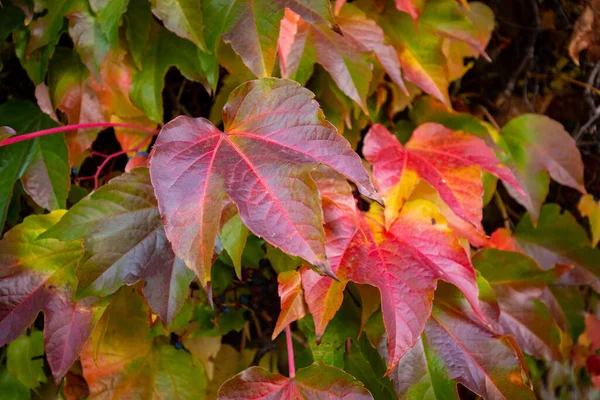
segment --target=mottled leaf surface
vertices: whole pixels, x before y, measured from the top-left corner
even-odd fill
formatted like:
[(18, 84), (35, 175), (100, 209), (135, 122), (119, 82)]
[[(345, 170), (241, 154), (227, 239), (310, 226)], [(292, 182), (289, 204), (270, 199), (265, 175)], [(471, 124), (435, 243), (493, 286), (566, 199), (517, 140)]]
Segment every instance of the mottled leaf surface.
[[(189, 353), (183, 350), (177, 350), (169, 344), (168, 339), (163, 336), (148, 340), (149, 330), (145, 307), (142, 299), (133, 288), (124, 288), (115, 297), (108, 312), (108, 322), (103, 335), (95, 344), (88, 342), (81, 356), (84, 377), (90, 388), (90, 399), (116, 399), (129, 398), (152, 399), (198, 399), (206, 388), (206, 379), (202, 365), (194, 361)], [(97, 357), (93, 359), (95, 350)]]
[(188, 285), (194, 275), (174, 254), (164, 232), (147, 168), (137, 168), (115, 179), (72, 207), (56, 226), (44, 233), (43, 237), (64, 240), (83, 238), (85, 253), (76, 269), (79, 283), (78, 291), (81, 296), (104, 296), (114, 293), (123, 285), (132, 285), (142, 279), (145, 280), (144, 294), (152, 308), (166, 324), (170, 323), (183, 304), (188, 292)]
[(39, 235), (58, 222), (66, 212), (59, 210), (49, 214), (27, 217), (25, 221), (8, 232), (0, 243), (0, 323), (0, 346), (10, 342), (16, 338), (32, 324), (39, 312), (43, 310), (45, 314), (44, 344), (48, 362), (56, 379), (60, 380), (77, 358), (83, 346), (88, 339), (102, 309), (97, 306), (96, 299), (89, 298), (74, 302), (73, 297), (76, 286), (74, 270), (83, 253), (81, 240), (61, 241), (54, 239), (39, 239)]
[(273, 79), (246, 82), (231, 94), (223, 113), (225, 132), (220, 131), (206, 119), (177, 118), (165, 126), (159, 135), (151, 161), (151, 174), (167, 235), (176, 253), (199, 277), (204, 285), (210, 280), (210, 266), (225, 193), (236, 204), (242, 221), (253, 233), (289, 254), (299, 256), (325, 271), (330, 271), (325, 254), (321, 212), (318, 193), (309, 173), (317, 164), (324, 164), (342, 173), (355, 182), (364, 194), (377, 198), (364, 168), (348, 144), (324, 118), (321, 110), (309, 91), (290, 81)]

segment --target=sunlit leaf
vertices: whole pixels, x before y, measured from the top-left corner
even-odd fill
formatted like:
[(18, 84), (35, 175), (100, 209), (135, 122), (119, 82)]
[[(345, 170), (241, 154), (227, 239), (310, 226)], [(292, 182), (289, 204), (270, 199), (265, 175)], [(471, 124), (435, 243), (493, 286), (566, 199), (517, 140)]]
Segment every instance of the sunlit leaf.
[[(151, 173), (168, 236), (176, 253), (190, 268), (194, 269), (203, 284), (210, 280), (210, 266), (225, 192), (237, 206), (242, 221), (253, 233), (290, 254), (299, 256), (325, 271), (330, 271), (325, 255), (321, 212), (317, 190), (308, 172), (318, 164), (324, 164), (345, 174), (355, 182), (364, 194), (377, 198), (359, 158), (350, 148), (348, 144), (325, 120), (310, 92), (289, 81), (272, 79), (247, 82), (235, 90), (224, 109), (224, 134), (205, 119), (178, 118), (165, 126), (159, 135), (151, 162)], [(272, 157), (264, 158), (267, 148)]]

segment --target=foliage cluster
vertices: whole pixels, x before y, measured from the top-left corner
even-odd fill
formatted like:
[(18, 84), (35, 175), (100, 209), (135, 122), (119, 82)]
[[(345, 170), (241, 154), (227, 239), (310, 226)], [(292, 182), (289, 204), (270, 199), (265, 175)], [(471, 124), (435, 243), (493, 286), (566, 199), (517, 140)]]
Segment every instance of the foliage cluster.
[[(495, 15), (485, 3), (448, 0), (212, 0), (4, 0), (0, 12), (2, 70), (0, 116), (0, 342), (0, 398), (124, 399), (321, 399), (451, 399), (480, 397), (488, 399), (578, 398), (600, 396), (600, 324), (596, 305), (600, 288), (600, 206), (584, 185), (584, 165), (576, 142), (559, 122), (536, 113), (522, 113), (504, 123), (459, 111), (450, 90), (476, 63), (492, 61), (486, 50), (495, 28)], [(546, 201), (552, 184), (571, 188), (581, 200), (576, 214)]]

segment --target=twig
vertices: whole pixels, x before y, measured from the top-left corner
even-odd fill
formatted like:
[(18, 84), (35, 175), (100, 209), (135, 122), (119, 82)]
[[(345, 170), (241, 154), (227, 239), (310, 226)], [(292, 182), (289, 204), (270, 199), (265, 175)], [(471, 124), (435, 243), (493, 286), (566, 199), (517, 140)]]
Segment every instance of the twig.
[(587, 130), (600, 118), (600, 106), (599, 106), (597, 107), (596, 107), (591, 118), (584, 124), (575, 136), (574, 138), (577, 143), (578, 141)]
[(503, 94), (506, 100), (510, 98), (515, 88), (518, 79), (526, 68), (535, 57), (535, 46), (538, 34), (541, 30), (542, 27), (537, 0), (529, 0), (534, 15), (535, 23), (535, 27), (531, 31), (533, 32), (529, 40), (525, 57), (522, 61), (509, 81)]
[(495, 203), (501, 214), (502, 215), (505, 228), (510, 230), (511, 228), (511, 221), (508, 215), (507, 210), (502, 199), (497, 191), (494, 193), (494, 197)]
[(41, 136), (82, 129), (104, 127), (102, 128), (117, 127), (133, 130), (149, 132), (149, 133), (156, 134), (157, 130), (150, 128), (133, 124), (119, 123), (87, 123), (83, 124), (68, 125), (34, 132), (12, 137), (0, 142), (0, 147), (36, 138)]
[(289, 374), (289, 378), (293, 379), (295, 376), (295, 364), (293, 346), (291, 331), (289, 323), (285, 328), (288, 357)]

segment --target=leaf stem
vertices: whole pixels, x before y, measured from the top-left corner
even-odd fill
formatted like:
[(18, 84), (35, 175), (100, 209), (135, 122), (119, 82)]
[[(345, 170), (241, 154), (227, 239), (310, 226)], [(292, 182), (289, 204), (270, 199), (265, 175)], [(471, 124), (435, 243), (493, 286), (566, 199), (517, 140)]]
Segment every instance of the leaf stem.
[(69, 125), (57, 127), (25, 134), (9, 138), (1, 142), (0, 143), (0, 147), (36, 138), (38, 137), (63, 132), (81, 129), (102, 127), (103, 128), (115, 127), (148, 132), (153, 134), (157, 134), (157, 130), (139, 125), (122, 123), (101, 123), (89, 123)]
[(289, 377), (292, 380), (295, 376), (295, 364), (293, 347), (291, 329), (290, 330), (290, 325), (287, 325), (285, 329), (287, 346), (288, 355)]

